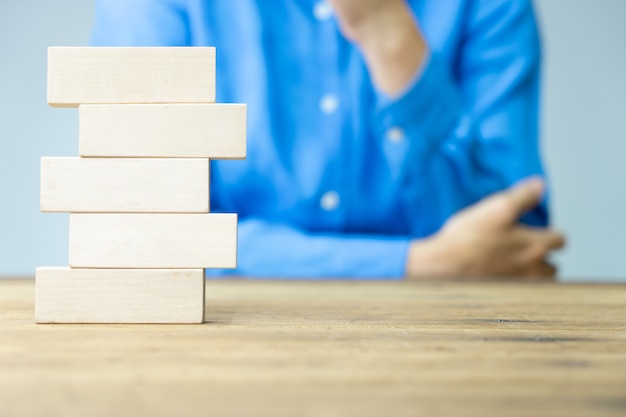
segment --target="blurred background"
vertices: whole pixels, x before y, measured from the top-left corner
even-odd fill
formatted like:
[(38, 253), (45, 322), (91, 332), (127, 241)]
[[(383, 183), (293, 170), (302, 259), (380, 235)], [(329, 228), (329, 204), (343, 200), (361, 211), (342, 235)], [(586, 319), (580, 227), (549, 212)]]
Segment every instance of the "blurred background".
[[(553, 191), (551, 203), (553, 224), (565, 232), (569, 239), (569, 247), (556, 257), (562, 281), (626, 281), (626, 195), (622, 187), (626, 177), (626, 27), (626, 0), (534, 0), (541, 28), (544, 48), (542, 124), (542, 150)], [(21, 0), (0, 2), (0, 190), (0, 277), (33, 277), (36, 266), (51, 265), (67, 265), (68, 243), (68, 214), (39, 213), (39, 160), (41, 156), (70, 156), (78, 154), (78, 115), (76, 109), (50, 109), (46, 103), (46, 48), (51, 45), (78, 46), (87, 44), (93, 19), (93, 3), (85, 0), (65, 0), (57, 1)]]

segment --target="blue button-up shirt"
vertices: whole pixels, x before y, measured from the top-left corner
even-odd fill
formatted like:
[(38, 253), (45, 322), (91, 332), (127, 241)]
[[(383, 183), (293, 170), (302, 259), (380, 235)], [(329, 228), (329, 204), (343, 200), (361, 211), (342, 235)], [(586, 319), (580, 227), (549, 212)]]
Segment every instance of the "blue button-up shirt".
[[(537, 140), (537, 109), (539, 73), (539, 41), (530, 0), (417, 0), (409, 2), (431, 51), (403, 93), (389, 98), (375, 89), (359, 49), (343, 37), (327, 3), (303, 0), (99, 0), (97, 6), (92, 45), (177, 46), (217, 46), (217, 101), (248, 103), (248, 158), (244, 161), (213, 161), (211, 173), (212, 211), (239, 212), (239, 266), (235, 272), (247, 276), (393, 278), (403, 277), (409, 241), (435, 233), (450, 215), (528, 175), (542, 173)], [(529, 224), (546, 225), (547, 214), (545, 202), (523, 219)]]

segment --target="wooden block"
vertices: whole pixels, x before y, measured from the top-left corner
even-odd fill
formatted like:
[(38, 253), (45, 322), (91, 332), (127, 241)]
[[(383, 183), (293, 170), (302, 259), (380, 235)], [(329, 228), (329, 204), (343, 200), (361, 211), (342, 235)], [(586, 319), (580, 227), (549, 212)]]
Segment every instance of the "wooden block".
[(36, 269), (35, 311), (35, 322), (40, 323), (202, 323), (204, 319), (204, 274), (202, 269), (75, 269), (64, 267), (44, 267)]
[(246, 104), (155, 104), (153, 105), (81, 105), (79, 109), (79, 131), (80, 141), (79, 152), (81, 156), (90, 157), (199, 157), (215, 159), (238, 159), (246, 157)]
[(69, 261), (71, 267), (96, 268), (232, 268), (236, 266), (237, 214), (70, 214)]
[(44, 157), (41, 161), (41, 211), (48, 212), (124, 212), (171, 213), (209, 213), (209, 159), (112, 159), (65, 157)]
[(80, 104), (107, 103), (191, 103), (215, 101), (215, 48), (209, 47), (49, 47), (48, 52), (48, 103), (54, 107), (74, 107)]

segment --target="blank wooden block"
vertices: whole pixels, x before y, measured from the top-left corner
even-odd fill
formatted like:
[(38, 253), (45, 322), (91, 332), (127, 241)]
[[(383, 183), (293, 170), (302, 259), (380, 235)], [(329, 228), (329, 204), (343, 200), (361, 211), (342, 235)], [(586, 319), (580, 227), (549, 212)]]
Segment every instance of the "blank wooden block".
[(36, 269), (35, 319), (36, 323), (202, 323), (204, 319), (204, 274), (202, 269), (166, 269), (162, 270), (128, 269), (73, 269), (65, 267), (44, 267)]
[(79, 109), (79, 152), (81, 156), (90, 157), (201, 157), (215, 159), (240, 159), (246, 157), (246, 104), (155, 104), (153, 105), (81, 105)]
[(212, 214), (70, 214), (69, 261), (71, 267), (98, 268), (232, 268), (236, 266), (237, 214), (210, 213)]
[(41, 210), (45, 212), (108, 212), (209, 213), (209, 159), (114, 159), (63, 157), (44, 157), (41, 161)]
[(207, 47), (49, 47), (48, 52), (48, 103), (54, 107), (74, 107), (80, 104), (107, 103), (184, 103), (215, 102), (215, 48)]

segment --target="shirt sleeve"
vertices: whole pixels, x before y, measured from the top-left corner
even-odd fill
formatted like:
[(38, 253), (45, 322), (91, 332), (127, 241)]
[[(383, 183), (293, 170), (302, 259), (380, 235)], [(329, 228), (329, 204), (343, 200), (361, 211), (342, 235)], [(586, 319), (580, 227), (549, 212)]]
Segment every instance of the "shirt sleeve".
[[(391, 160), (397, 161), (406, 189), (404, 205), (407, 213), (412, 213), (411, 227), (413, 235), (424, 236), (433, 233), (455, 212), (530, 175), (543, 174), (538, 151), (537, 125), (540, 53), (535, 17), (529, 0), (514, 0), (505, 2), (476, 1), (469, 10), (467, 29), (455, 68), (435, 51), (427, 57), (415, 78), (399, 96), (391, 98), (377, 93), (377, 109), (374, 130)], [(532, 225), (546, 225), (548, 220), (546, 201), (521, 220)], [(405, 147), (389, 144), (392, 134), (397, 144), (400, 133), (406, 142)]]
[(240, 220), (238, 230), (238, 267), (233, 270), (207, 270), (207, 276), (224, 275), (237, 275), (259, 278), (378, 279), (403, 279), (409, 242), (409, 238), (360, 235), (310, 233), (282, 223), (275, 223), (259, 218), (246, 218)]

